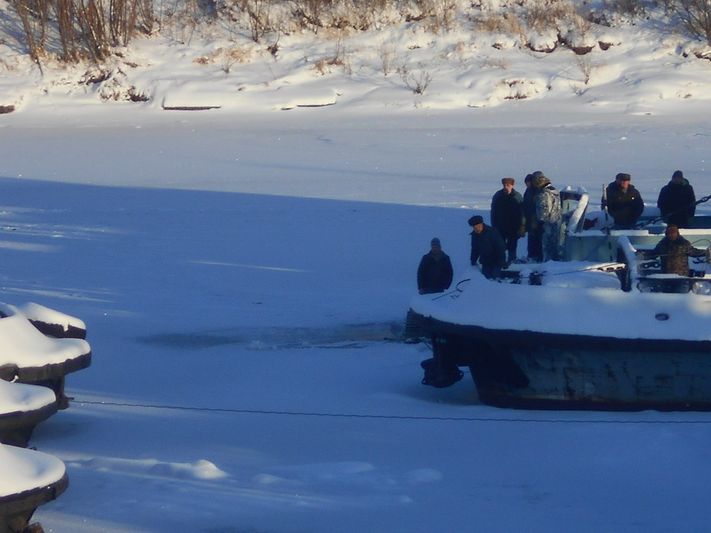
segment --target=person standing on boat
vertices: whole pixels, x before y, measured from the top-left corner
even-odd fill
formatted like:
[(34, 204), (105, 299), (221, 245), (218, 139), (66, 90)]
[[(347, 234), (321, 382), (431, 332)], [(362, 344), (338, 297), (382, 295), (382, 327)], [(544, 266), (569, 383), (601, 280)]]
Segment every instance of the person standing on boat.
[(618, 173), (614, 181), (609, 184), (606, 189), (606, 196), (602, 200), (602, 207), (613, 217), (615, 229), (632, 229), (636, 224), (644, 209), (644, 202), (639, 192), (631, 183), (631, 176), (627, 173)]
[(532, 176), (532, 180), (533, 186), (536, 190), (535, 198), (536, 214), (536, 219), (542, 230), (541, 238), (542, 244), (542, 257), (543, 261), (558, 260), (560, 256), (561, 236), (562, 209), (559, 191), (552, 185), (550, 180), (540, 171), (535, 171)]
[(503, 239), (496, 228), (484, 224), (483, 218), (478, 215), (474, 215), (467, 221), (472, 228), (471, 239), (471, 263), (474, 267), (478, 261), (481, 265), (481, 270), (484, 276), (489, 279), (494, 279), (500, 277), (501, 271), (506, 265), (506, 261), (505, 256), (506, 246)]
[(659, 194), (657, 205), (665, 222), (676, 225), (680, 228), (688, 228), (690, 220), (695, 215), (696, 203), (695, 191), (686, 178), (685, 180), (682, 170), (676, 170), (673, 174), (670, 182), (662, 188)]
[(706, 250), (698, 249), (692, 246), (690, 242), (680, 235), (678, 226), (671, 224), (666, 227), (665, 236), (655, 247), (652, 251), (645, 254), (645, 258), (651, 258), (660, 257), (661, 261), (662, 272), (666, 274), (678, 274), (679, 276), (688, 277), (690, 273), (688, 257), (701, 257), (706, 255)]
[(536, 214), (536, 210), (535, 197), (537, 189), (533, 185), (533, 174), (527, 174), (524, 181), (526, 188), (523, 197), (523, 204), (522, 204), (525, 223), (525, 230), (527, 234), (527, 256), (530, 261), (537, 262), (541, 262), (543, 257), (542, 248), (542, 228), (537, 219)]
[(503, 187), (494, 194), (491, 204), (491, 222), (493, 227), (496, 228), (504, 240), (507, 252), (507, 264), (514, 262), (517, 258), (517, 244), (519, 239), (525, 232), (523, 206), (523, 198), (520, 193), (514, 189), (515, 182), (514, 178), (508, 177), (504, 177), (501, 181)]
[(447, 290), (451, 284), (453, 277), (453, 270), (450, 258), (447, 254), (443, 252), (439, 238), (436, 237), (431, 240), (431, 250), (423, 256), (420, 262), (417, 273), (417, 278), (418, 290), (420, 294), (438, 293)]

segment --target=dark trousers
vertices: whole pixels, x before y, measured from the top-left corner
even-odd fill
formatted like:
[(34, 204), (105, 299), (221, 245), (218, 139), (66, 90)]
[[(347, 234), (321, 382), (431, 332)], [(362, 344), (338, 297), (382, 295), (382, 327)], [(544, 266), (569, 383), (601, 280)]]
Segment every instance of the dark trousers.
[(501, 267), (496, 265), (485, 265), (481, 264), (481, 270), (484, 276), (489, 279), (495, 279), (501, 277)]
[(504, 237), (507, 253), (507, 259), (508, 263), (514, 262), (517, 258), (517, 244), (519, 239), (518, 235), (511, 237)]
[(529, 259), (537, 262), (541, 262), (543, 258), (542, 243), (542, 230), (541, 226), (536, 228), (533, 228), (528, 231), (527, 252)]

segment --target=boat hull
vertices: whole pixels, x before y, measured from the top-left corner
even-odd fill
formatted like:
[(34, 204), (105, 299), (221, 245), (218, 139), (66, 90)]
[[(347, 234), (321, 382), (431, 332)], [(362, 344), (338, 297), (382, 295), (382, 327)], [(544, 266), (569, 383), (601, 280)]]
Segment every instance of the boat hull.
[(475, 326), (461, 326), (420, 316), (422, 326), (432, 338), (434, 355), (460, 366), (469, 367), (481, 401), (486, 404), (503, 407), (538, 409), (655, 410), (711, 410), (711, 342), (649, 339), (626, 339), (513, 330), (496, 330)]

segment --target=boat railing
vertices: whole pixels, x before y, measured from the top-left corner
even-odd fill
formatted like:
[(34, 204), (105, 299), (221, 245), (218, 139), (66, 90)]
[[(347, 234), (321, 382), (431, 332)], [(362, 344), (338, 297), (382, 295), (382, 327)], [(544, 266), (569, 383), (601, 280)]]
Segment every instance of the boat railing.
[(561, 200), (563, 213), (563, 217), (567, 218), (566, 227), (566, 233), (582, 231), (584, 227), (585, 216), (589, 203), (589, 195), (585, 189), (581, 187), (574, 188), (569, 186), (561, 191)]

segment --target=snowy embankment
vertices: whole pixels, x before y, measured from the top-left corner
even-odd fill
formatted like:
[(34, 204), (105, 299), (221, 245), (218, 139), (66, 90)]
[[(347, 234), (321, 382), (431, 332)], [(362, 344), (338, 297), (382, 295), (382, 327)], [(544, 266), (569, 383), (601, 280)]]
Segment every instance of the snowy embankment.
[(456, 0), (451, 5), (451, 19), (442, 25), (436, 16), (409, 17), (406, 13), (381, 14), (383, 21), (364, 31), (330, 28), (296, 28), (264, 34), (256, 43), (243, 12), (235, 19), (225, 15), (196, 17), (160, 14), (160, 31), (149, 38), (134, 38), (128, 48), (119, 48), (99, 66), (83, 60), (76, 64), (61, 64), (59, 40), (46, 39), (47, 52), (38, 65), (28, 57), (21, 24), (6, 0), (0, 0), (4, 24), (0, 41), (0, 109), (17, 111), (79, 104), (97, 109), (120, 102), (147, 109), (262, 112), (333, 106), (345, 111), (394, 112), (413, 109), (462, 110), (508, 106), (520, 100), (570, 100), (579, 106), (633, 113), (652, 113), (657, 105), (691, 100), (707, 102), (711, 99), (711, 47), (686, 32), (676, 16), (659, 6), (649, 6), (638, 17), (620, 13), (604, 2), (587, 3), (533, 22), (536, 5), (504, 0), (478, 4)]

